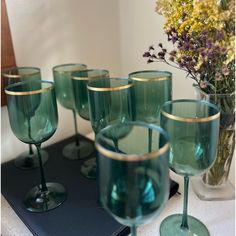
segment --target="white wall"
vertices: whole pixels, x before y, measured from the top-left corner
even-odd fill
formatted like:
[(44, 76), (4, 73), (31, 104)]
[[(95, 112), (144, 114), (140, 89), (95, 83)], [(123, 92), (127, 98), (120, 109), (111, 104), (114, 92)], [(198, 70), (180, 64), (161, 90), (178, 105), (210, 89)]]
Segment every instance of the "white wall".
[[(169, 67), (164, 64), (147, 64), (142, 55), (150, 45), (162, 42), (167, 45), (166, 36), (162, 29), (164, 19), (155, 12), (155, 0), (39, 0), (35, 1), (29, 0), (6, 0), (10, 26), (12, 35), (17, 65), (20, 66), (36, 66), (41, 68), (43, 79), (52, 80), (52, 75), (51, 68), (55, 65), (64, 63), (77, 62), (85, 63), (91, 68), (102, 68), (110, 70), (112, 76), (126, 76), (131, 72), (138, 70), (151, 69), (163, 69), (173, 71), (173, 84), (174, 98), (185, 97), (190, 97), (193, 95), (191, 86), (192, 82), (187, 80), (184, 73)], [(27, 148), (27, 146), (18, 141), (12, 133), (9, 125), (6, 107), (1, 109), (2, 154), (2, 161), (13, 158), (16, 154)], [(63, 108), (58, 104), (59, 112), (59, 126), (54, 136), (43, 145), (47, 145), (74, 134), (74, 130), (72, 116), (72, 112)], [(78, 122), (81, 134), (85, 134), (91, 131), (90, 123), (78, 117)]]
[[(111, 71), (111, 75), (116, 74), (120, 71), (120, 61), (119, 28), (118, 1), (114, 0), (36, 0), (6, 0), (7, 7), (16, 60), (18, 66), (36, 66), (41, 68), (43, 79), (52, 80), (52, 75), (51, 68), (58, 64), (74, 62), (83, 63), (87, 64), (89, 68), (103, 68)], [(14, 158), (15, 155), (25, 149), (27, 150), (27, 145), (23, 144), (13, 135), (9, 125), (6, 107), (1, 109), (1, 127), (2, 139), (1, 143), (2, 161)], [(74, 134), (74, 129), (72, 112), (63, 108), (58, 104), (59, 112), (59, 124), (56, 132), (53, 137), (44, 144), (45, 145), (55, 142), (63, 138)], [(78, 117), (79, 133), (86, 134), (92, 130), (89, 122)]]

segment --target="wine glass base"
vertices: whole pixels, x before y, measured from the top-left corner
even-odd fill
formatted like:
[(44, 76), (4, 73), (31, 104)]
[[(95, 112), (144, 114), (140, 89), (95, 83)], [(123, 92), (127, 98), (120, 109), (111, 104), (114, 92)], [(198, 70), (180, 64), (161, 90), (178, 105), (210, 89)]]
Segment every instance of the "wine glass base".
[(83, 159), (89, 156), (93, 153), (94, 149), (94, 147), (92, 143), (88, 141), (81, 140), (80, 143), (80, 145), (76, 145), (76, 142), (70, 143), (63, 148), (63, 156), (68, 159), (71, 160), (78, 160)]
[(41, 191), (41, 185), (37, 186), (33, 188), (27, 193), (24, 201), (24, 205), (25, 205), (27, 210), (31, 212), (45, 212), (53, 209), (57, 207), (63, 203), (66, 199), (67, 195), (65, 188), (60, 184), (56, 183), (46, 183), (46, 185), (48, 189), (48, 191), (44, 192)]
[(228, 179), (224, 184), (217, 186), (206, 185), (203, 181), (201, 176), (196, 176), (198, 177), (194, 177), (191, 182), (195, 193), (198, 197), (199, 199), (207, 201), (212, 201), (227, 200), (231, 200), (235, 198), (235, 190), (233, 186)]
[[(14, 162), (15, 166), (20, 169), (23, 170), (28, 170), (36, 168), (40, 167), (39, 166), (39, 164), (38, 155), (36, 151), (32, 154), (30, 155), (28, 151), (24, 152), (17, 157), (16, 158)], [(42, 162), (43, 165), (47, 162), (49, 154), (48, 156), (48, 154), (45, 150), (41, 150), (41, 154)]]
[(88, 160), (83, 162), (83, 163), (81, 167), (81, 173), (87, 178), (92, 179), (96, 179), (97, 175), (97, 169), (96, 158), (92, 158)]
[(188, 223), (189, 229), (187, 229), (181, 228), (182, 218), (182, 214), (176, 214), (169, 216), (163, 220), (160, 226), (160, 236), (210, 236), (209, 232), (205, 225), (200, 221), (194, 217), (190, 216), (188, 216)]

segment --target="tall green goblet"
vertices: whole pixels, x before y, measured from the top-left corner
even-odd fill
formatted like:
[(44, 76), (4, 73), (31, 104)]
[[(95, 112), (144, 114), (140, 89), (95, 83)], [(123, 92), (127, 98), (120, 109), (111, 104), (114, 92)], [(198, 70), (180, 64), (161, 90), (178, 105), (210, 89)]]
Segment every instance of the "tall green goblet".
[[(98, 164), (100, 201), (106, 210), (120, 223), (131, 227), (131, 236), (137, 236), (136, 227), (140, 225), (148, 223), (158, 215), (167, 201), (169, 193), (169, 168), (168, 163), (169, 145), (166, 132), (161, 128), (155, 125), (139, 122), (126, 122), (109, 126), (102, 130), (97, 135), (95, 145), (99, 153)], [(149, 150), (149, 129), (152, 129), (152, 150)], [(126, 130), (126, 134), (120, 135), (119, 130)], [(115, 145), (113, 141), (115, 138), (119, 145)]]
[[(131, 72), (128, 77), (134, 81), (135, 101), (135, 120), (160, 125), (160, 110), (162, 105), (167, 101), (172, 100), (172, 73), (167, 71), (155, 70), (146, 70), (142, 71)], [(149, 148), (151, 149), (152, 142), (151, 138), (152, 136), (151, 132), (153, 130), (149, 129), (150, 134), (149, 135)], [(173, 181), (171, 179), (171, 184)]]
[[(95, 135), (103, 128), (111, 124), (119, 122), (132, 121), (134, 116), (132, 104), (133, 102), (133, 85), (132, 80), (125, 78), (100, 78), (102, 79), (90, 80), (87, 87), (88, 89), (88, 97), (90, 116), (90, 121), (92, 125)], [(81, 170), (82, 174), (88, 178), (96, 178), (97, 174), (97, 169), (96, 158), (91, 158), (83, 163)], [(112, 140), (115, 142), (117, 140)]]
[(82, 159), (88, 156), (92, 153), (94, 149), (93, 145), (89, 142), (85, 140), (80, 140), (78, 130), (76, 118), (76, 112), (74, 100), (73, 90), (72, 86), (71, 75), (73, 72), (87, 69), (87, 66), (83, 64), (62, 64), (64, 65), (60, 65), (53, 67), (53, 75), (55, 83), (56, 93), (57, 98), (59, 102), (64, 108), (72, 110), (73, 114), (75, 130), (75, 141), (66, 145), (63, 149), (63, 154), (67, 159), (74, 160)]
[(135, 120), (142, 121), (149, 123), (155, 123), (159, 124), (160, 120), (160, 110), (162, 105), (167, 101), (172, 100), (172, 75), (169, 71), (151, 70), (146, 70), (144, 71), (140, 71), (134, 72), (129, 74), (129, 78), (134, 81), (135, 99), (136, 116)]
[(168, 217), (161, 223), (160, 230), (160, 236), (181, 236), (190, 235), (209, 236), (208, 230), (202, 222), (195, 218), (187, 214), (189, 177), (202, 174), (212, 165), (215, 159), (218, 140), (219, 128), (219, 121), (220, 113), (217, 106), (202, 100), (186, 100), (178, 100), (166, 102), (161, 109), (161, 125), (163, 129), (167, 131), (170, 139), (170, 154), (169, 161), (170, 169), (180, 175), (184, 176), (184, 201), (183, 214), (175, 214)]
[(46, 183), (42, 162), (41, 153), (41, 144), (52, 136), (55, 132), (57, 127), (58, 119), (56, 99), (54, 85), (52, 82), (43, 81), (39, 81), (35, 81), (15, 83), (6, 87), (5, 91), (7, 95), (7, 100), (8, 110), (11, 128), (17, 138), (23, 142), (29, 144), (34, 144), (37, 148), (40, 167), (41, 183), (30, 190), (26, 195), (24, 202), (27, 210), (34, 212), (44, 212), (53, 209), (61, 204), (66, 198), (65, 188), (61, 184), (55, 183)]
[[(41, 80), (41, 76), (40, 69), (36, 67), (13, 67), (5, 69), (2, 73), (4, 87), (14, 83), (26, 81), (30, 82), (31, 81), (36, 80), (40, 81)], [(31, 144), (29, 144), (29, 150), (25, 152), (22, 153), (16, 157), (14, 162), (16, 167), (20, 169), (27, 170), (39, 167), (39, 164), (37, 156), (37, 152), (34, 152)], [(48, 159), (48, 154), (45, 150), (41, 150), (42, 163), (44, 164)]]
[(73, 72), (71, 76), (72, 82), (72, 86), (74, 90), (74, 94), (75, 106), (77, 112), (83, 119), (88, 120), (90, 119), (89, 114), (88, 96), (87, 87), (88, 82), (91, 80), (109, 77), (109, 71), (101, 69), (90, 69), (86, 70)]

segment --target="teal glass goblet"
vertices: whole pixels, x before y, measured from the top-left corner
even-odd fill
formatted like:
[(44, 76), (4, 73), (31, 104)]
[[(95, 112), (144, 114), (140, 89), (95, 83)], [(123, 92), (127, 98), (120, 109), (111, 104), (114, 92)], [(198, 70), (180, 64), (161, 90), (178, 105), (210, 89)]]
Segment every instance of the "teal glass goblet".
[[(91, 69), (87, 70), (74, 72), (72, 74), (72, 83), (74, 91), (75, 106), (78, 113), (83, 119), (90, 120), (89, 111), (88, 97), (87, 86), (89, 81), (91, 80), (104, 78), (108, 78), (109, 76), (109, 71), (101, 69)], [(84, 163), (81, 170), (84, 176), (88, 177), (89, 178), (94, 178), (96, 174), (97, 173), (94, 173), (95, 169), (94, 167), (94, 163), (96, 159), (92, 158)]]
[[(35, 67), (12, 67), (6, 69), (2, 71), (3, 83), (4, 87), (14, 83), (26, 81), (30, 82), (31, 81), (36, 80), (40, 81), (41, 79), (41, 73), (39, 68)], [(33, 169), (39, 167), (39, 164), (37, 156), (37, 150), (35, 153), (31, 144), (29, 144), (29, 150), (25, 152), (22, 153), (16, 157), (14, 163), (16, 167), (20, 169), (25, 170)], [(48, 159), (48, 154), (45, 150), (41, 150), (42, 163), (45, 164)]]
[[(129, 78), (133, 80), (134, 84), (135, 98), (135, 120), (160, 125), (160, 110), (163, 104), (168, 101), (172, 100), (172, 73), (167, 71), (155, 70), (145, 70), (143, 71), (139, 71), (133, 72), (129, 74)], [(152, 133), (151, 135), (152, 130), (149, 129), (150, 134), (149, 135), (149, 148), (151, 151), (152, 139), (151, 141)], [(171, 182), (172, 184), (172, 179)]]
[(151, 70), (140, 71), (134, 72), (129, 74), (129, 78), (133, 80), (134, 82), (135, 98), (135, 102), (136, 116), (135, 120), (139, 121), (143, 121), (149, 123), (159, 124), (160, 120), (160, 110), (162, 105), (167, 101), (172, 100), (172, 75), (169, 71)]
[(88, 82), (91, 80), (103, 78), (109, 78), (109, 71), (101, 69), (90, 69), (86, 70), (73, 72), (71, 76), (73, 89), (74, 89), (74, 93), (75, 107), (77, 112), (83, 119), (88, 120), (90, 119), (89, 114), (88, 96), (87, 87)]
[[(169, 146), (167, 135), (163, 129), (155, 125), (141, 122), (126, 122), (111, 125), (102, 130), (97, 134), (95, 144), (99, 154), (98, 159), (98, 173), (100, 200), (103, 206), (118, 222), (127, 226), (131, 227), (131, 236), (137, 236), (136, 227), (148, 223), (154, 219), (160, 212), (167, 201), (169, 193), (169, 168), (168, 164)], [(148, 139), (149, 128), (152, 130), (152, 150), (149, 150)], [(120, 135), (118, 130), (126, 130), (126, 135)], [(117, 139), (117, 146), (112, 140)]]
[[(88, 90), (88, 99), (90, 115), (90, 121), (96, 137), (96, 135), (101, 129), (111, 124), (119, 122), (132, 121), (134, 116), (132, 104), (133, 102), (133, 85), (132, 80), (125, 78), (100, 78), (102, 79), (90, 80), (87, 86)], [(96, 158), (91, 158), (84, 162), (81, 168), (81, 172), (85, 177), (95, 179), (97, 175), (97, 169)]]
[(66, 197), (66, 192), (64, 187), (58, 183), (46, 183), (45, 176), (43, 169), (41, 154), (41, 144), (52, 136), (56, 130), (58, 121), (58, 117), (56, 99), (54, 85), (52, 82), (42, 81), (36, 81), (15, 83), (6, 87), (5, 91), (7, 95), (7, 102), (9, 117), (11, 128), (16, 137), (23, 142), (29, 144), (34, 144), (37, 148), (41, 179), (41, 183), (30, 190), (26, 195), (24, 202), (26, 209), (32, 212), (44, 212), (55, 208), (65, 201)]
[(204, 224), (194, 217), (188, 215), (187, 211), (188, 205), (188, 193), (189, 177), (202, 174), (212, 165), (215, 159), (218, 141), (220, 112), (216, 106), (208, 102), (201, 100), (191, 100), (183, 99), (181, 100), (169, 101), (164, 104), (161, 110), (161, 125), (163, 129), (167, 131), (170, 139), (170, 154), (169, 161), (170, 169), (180, 175), (184, 176), (184, 201), (183, 214), (175, 214), (168, 217), (161, 223), (160, 230), (160, 236), (181, 236), (190, 235), (209, 236), (208, 230)]
[(64, 108), (72, 110), (73, 114), (74, 123), (75, 131), (75, 141), (66, 145), (63, 149), (63, 156), (70, 160), (76, 160), (85, 158), (92, 153), (94, 149), (93, 145), (89, 142), (85, 140), (80, 140), (79, 137), (78, 126), (77, 128), (76, 112), (74, 98), (73, 90), (72, 86), (71, 75), (73, 72), (87, 69), (87, 66), (83, 64), (64, 64), (53, 67), (53, 75), (55, 84), (56, 92), (57, 99)]

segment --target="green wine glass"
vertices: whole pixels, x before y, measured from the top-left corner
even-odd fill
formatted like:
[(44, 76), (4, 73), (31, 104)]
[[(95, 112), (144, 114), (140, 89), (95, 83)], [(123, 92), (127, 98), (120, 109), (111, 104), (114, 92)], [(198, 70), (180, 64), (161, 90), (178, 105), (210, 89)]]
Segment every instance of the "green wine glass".
[[(132, 105), (133, 101), (133, 85), (132, 80), (125, 78), (100, 78), (102, 79), (90, 80), (87, 86), (88, 90), (88, 99), (90, 115), (90, 121), (92, 125), (95, 135), (103, 128), (109, 125), (114, 123), (121, 122), (130, 121), (134, 119), (133, 109)], [(95, 179), (97, 175), (97, 169), (96, 158), (94, 157), (84, 162), (81, 168), (81, 171), (84, 176), (88, 178)]]
[[(160, 125), (160, 110), (162, 105), (167, 101), (172, 100), (172, 73), (167, 71), (155, 70), (146, 70), (142, 71), (131, 72), (128, 77), (134, 81), (135, 101), (135, 109), (136, 109), (135, 113), (136, 115), (135, 120)], [(149, 135), (149, 147), (151, 150), (152, 139), (151, 141), (152, 133), (151, 135), (152, 130), (149, 129), (150, 134)]]
[[(75, 106), (77, 112), (83, 119), (88, 120), (90, 119), (89, 114), (88, 96), (87, 89), (87, 85), (90, 80), (102, 78), (108, 78), (109, 76), (109, 71), (101, 69), (90, 69), (88, 70), (72, 72), (72, 85), (74, 90), (74, 94)], [(88, 169), (84, 170), (84, 165), (81, 166), (83, 166), (82, 171), (83, 175), (89, 178), (91, 175), (90, 173), (89, 175), (87, 170)], [(87, 167), (87, 165), (91, 162), (86, 162), (85, 166)], [(93, 174), (92, 174), (93, 177), (95, 175)]]
[[(6, 69), (2, 71), (3, 83), (4, 87), (14, 83), (26, 81), (41, 80), (41, 73), (39, 68), (35, 67), (12, 67)], [(29, 150), (25, 152), (22, 153), (16, 157), (14, 163), (17, 168), (24, 170), (28, 170), (33, 169), (39, 167), (39, 164), (36, 151), (35, 153), (31, 144), (29, 144)], [(42, 163), (44, 164), (47, 162), (48, 158), (48, 154), (45, 150), (41, 150)]]
[(90, 119), (89, 114), (88, 96), (87, 87), (88, 82), (91, 80), (103, 78), (108, 78), (109, 76), (109, 71), (101, 69), (90, 69), (86, 70), (73, 72), (71, 76), (72, 82), (72, 86), (74, 90), (74, 94), (75, 106), (77, 112), (83, 119), (88, 120)]
[(159, 124), (160, 120), (160, 110), (162, 105), (167, 101), (172, 100), (172, 75), (169, 71), (151, 70), (140, 71), (134, 72), (129, 74), (129, 78), (134, 81), (135, 99), (136, 116), (135, 120), (150, 123), (154, 123)]
[(219, 121), (220, 113), (218, 108), (214, 105), (206, 101), (198, 100), (183, 99), (181, 100), (169, 101), (164, 104), (161, 110), (161, 125), (163, 129), (167, 131), (170, 139), (170, 154), (169, 161), (170, 169), (180, 175), (184, 176), (184, 201), (183, 214), (175, 214), (165, 218), (160, 227), (160, 236), (182, 236), (189, 235), (210, 236), (207, 227), (200, 221), (194, 217), (188, 215), (187, 211), (188, 205), (188, 193), (189, 177), (202, 174), (212, 165), (215, 159), (218, 140), (219, 128)]
[[(127, 226), (131, 227), (131, 236), (137, 236), (136, 230), (137, 226), (148, 223), (154, 219), (160, 212), (167, 201), (169, 193), (169, 168), (168, 164), (169, 146), (167, 135), (163, 129), (155, 125), (141, 122), (126, 122), (109, 126), (99, 132), (96, 137), (95, 145), (99, 153), (98, 160), (98, 173), (100, 200), (104, 208), (119, 222)], [(152, 150), (149, 150), (149, 129), (152, 129)], [(126, 135), (120, 135), (118, 130), (127, 130)], [(118, 145), (114, 145), (113, 139), (117, 140)]]
[(55, 183), (46, 183), (45, 176), (43, 169), (41, 154), (41, 144), (52, 136), (56, 130), (58, 121), (58, 117), (56, 99), (54, 85), (52, 82), (35, 80), (35, 81), (20, 82), (8, 86), (4, 89), (7, 95), (7, 102), (9, 117), (11, 128), (16, 137), (23, 142), (29, 144), (34, 144), (37, 149), (40, 168), (41, 183), (30, 190), (26, 195), (24, 202), (26, 209), (32, 212), (44, 212), (55, 208), (65, 201), (66, 197), (66, 193), (65, 189), (61, 184)]
[(56, 92), (57, 99), (64, 108), (72, 110), (73, 114), (74, 123), (75, 131), (75, 141), (68, 144), (63, 148), (63, 153), (64, 157), (70, 160), (76, 160), (85, 158), (89, 156), (93, 152), (94, 148), (91, 142), (84, 140), (80, 140), (79, 137), (78, 126), (77, 128), (76, 112), (73, 91), (71, 77), (71, 73), (76, 71), (83, 70), (87, 69), (87, 66), (83, 64), (78, 64), (66, 64), (60, 65), (53, 67), (53, 75), (55, 84)]

